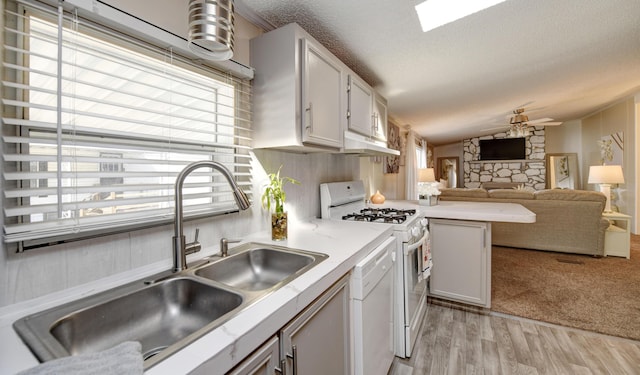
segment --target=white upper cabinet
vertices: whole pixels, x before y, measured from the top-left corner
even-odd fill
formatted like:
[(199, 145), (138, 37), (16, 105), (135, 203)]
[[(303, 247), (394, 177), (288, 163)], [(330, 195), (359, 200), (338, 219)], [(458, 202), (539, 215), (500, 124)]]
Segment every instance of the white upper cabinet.
[(379, 141), (387, 141), (386, 131), (387, 129), (387, 104), (386, 99), (377, 93), (366, 83), (359, 77), (349, 71), (347, 85), (347, 96), (348, 100), (347, 117), (348, 130)]
[(353, 74), (349, 74), (347, 88), (348, 100), (347, 121), (349, 130), (368, 136), (372, 136), (373, 120), (373, 105), (374, 97), (373, 92), (369, 85), (357, 76)]
[(342, 146), (341, 124), (343, 123), (342, 108), (342, 98), (341, 89), (343, 85), (343, 73), (341, 64), (320, 45), (316, 42), (303, 37), (301, 40), (303, 56), (302, 103), (305, 113), (303, 117), (303, 142), (338, 147)]
[(373, 103), (373, 137), (380, 141), (387, 141), (387, 102), (385, 98), (378, 94), (375, 93)]
[(312, 151), (339, 151), (343, 144), (343, 132), (346, 127), (346, 99), (345, 66), (319, 43), (296, 24), (290, 24), (262, 35), (251, 40), (251, 65), (256, 69), (253, 87), (254, 135), (254, 148), (277, 148), (303, 152)]

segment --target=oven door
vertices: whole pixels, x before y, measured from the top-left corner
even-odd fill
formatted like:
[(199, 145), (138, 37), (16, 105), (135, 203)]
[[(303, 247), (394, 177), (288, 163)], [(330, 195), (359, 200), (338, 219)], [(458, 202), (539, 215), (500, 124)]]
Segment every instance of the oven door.
[(426, 283), (423, 277), (423, 251), (426, 251), (425, 246), (428, 234), (425, 230), (423, 237), (411, 245), (403, 243), (404, 265), (404, 298), (405, 330), (405, 357), (409, 357), (416, 340), (419, 334), (419, 330), (426, 310)]

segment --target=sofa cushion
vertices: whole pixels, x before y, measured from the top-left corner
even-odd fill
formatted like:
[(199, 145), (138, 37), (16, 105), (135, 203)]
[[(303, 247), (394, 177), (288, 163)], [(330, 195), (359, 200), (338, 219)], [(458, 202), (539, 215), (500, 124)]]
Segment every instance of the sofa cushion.
[(534, 193), (529, 191), (524, 190), (508, 189), (492, 189), (494, 190), (489, 190), (488, 195), (491, 198), (516, 199), (534, 199)]
[(522, 183), (506, 182), (484, 182), (480, 187), (486, 190), (503, 189), (516, 189), (516, 188), (524, 186), (524, 184)]
[(441, 196), (448, 197), (455, 197), (476, 198), (488, 198), (488, 193), (485, 189), (479, 188), (445, 188), (441, 190)]
[(592, 201), (605, 203), (606, 197), (603, 193), (599, 192), (582, 190), (560, 189), (550, 189), (546, 190), (542, 190), (534, 192), (535, 199), (540, 200), (554, 200), (577, 201)]

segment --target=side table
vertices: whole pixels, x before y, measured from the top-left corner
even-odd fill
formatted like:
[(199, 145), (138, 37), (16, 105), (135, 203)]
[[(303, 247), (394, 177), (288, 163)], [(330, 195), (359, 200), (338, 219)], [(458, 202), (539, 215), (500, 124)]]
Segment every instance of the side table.
[(630, 222), (631, 216), (616, 212), (610, 212), (608, 213), (603, 213), (603, 217), (610, 221), (610, 224), (605, 233), (604, 252), (604, 256), (616, 256), (630, 258)]

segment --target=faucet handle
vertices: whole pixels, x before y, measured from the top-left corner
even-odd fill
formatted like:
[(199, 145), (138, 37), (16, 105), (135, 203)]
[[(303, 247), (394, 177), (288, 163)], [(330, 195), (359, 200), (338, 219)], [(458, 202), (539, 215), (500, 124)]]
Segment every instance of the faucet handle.
[(199, 228), (196, 228), (195, 237), (194, 241), (190, 243), (185, 244), (185, 252), (186, 254), (190, 254), (201, 251), (201, 245), (198, 241), (199, 233)]
[(224, 257), (228, 256), (228, 244), (231, 243), (237, 243), (242, 241), (239, 239), (233, 239), (221, 238), (220, 243), (220, 252), (222, 257)]

